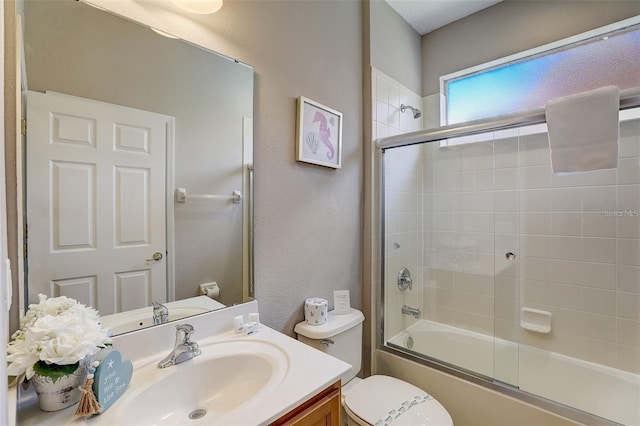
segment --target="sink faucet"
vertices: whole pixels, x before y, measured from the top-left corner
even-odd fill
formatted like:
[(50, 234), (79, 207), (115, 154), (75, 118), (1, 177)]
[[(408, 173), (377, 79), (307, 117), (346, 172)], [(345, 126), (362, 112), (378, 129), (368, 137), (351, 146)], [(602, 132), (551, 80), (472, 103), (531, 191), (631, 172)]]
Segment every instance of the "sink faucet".
[(164, 305), (154, 301), (153, 304), (153, 321), (154, 325), (163, 324), (168, 322), (168, 317), (169, 313), (168, 308)]
[(190, 336), (194, 333), (193, 325), (187, 324), (176, 325), (176, 339), (174, 349), (162, 360), (157, 364), (158, 368), (164, 368), (182, 363), (195, 357), (201, 354), (201, 350), (199, 348), (197, 343), (190, 340)]
[(408, 315), (412, 315), (414, 318), (419, 319), (421, 315), (421, 312), (419, 308), (413, 308), (403, 304), (402, 309), (402, 314)]

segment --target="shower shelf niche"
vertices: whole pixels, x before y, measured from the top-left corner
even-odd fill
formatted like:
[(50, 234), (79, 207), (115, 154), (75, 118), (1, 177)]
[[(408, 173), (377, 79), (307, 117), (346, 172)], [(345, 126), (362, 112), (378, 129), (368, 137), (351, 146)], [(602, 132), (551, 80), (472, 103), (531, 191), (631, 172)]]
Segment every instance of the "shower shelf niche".
[(538, 333), (547, 334), (551, 333), (551, 321), (552, 315), (550, 312), (528, 308), (522, 308), (521, 317), (521, 327), (527, 330)]

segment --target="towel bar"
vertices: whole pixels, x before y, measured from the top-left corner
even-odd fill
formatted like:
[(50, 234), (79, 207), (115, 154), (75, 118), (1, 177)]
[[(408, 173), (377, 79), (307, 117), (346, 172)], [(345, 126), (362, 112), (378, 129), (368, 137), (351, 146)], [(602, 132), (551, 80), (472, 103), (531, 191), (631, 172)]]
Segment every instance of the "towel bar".
[(202, 194), (196, 194), (188, 193), (185, 188), (177, 188), (175, 195), (176, 202), (181, 203), (185, 203), (189, 199), (215, 199), (232, 200), (234, 204), (240, 204), (242, 197), (241, 192), (237, 190), (233, 191), (232, 195), (224, 195)]

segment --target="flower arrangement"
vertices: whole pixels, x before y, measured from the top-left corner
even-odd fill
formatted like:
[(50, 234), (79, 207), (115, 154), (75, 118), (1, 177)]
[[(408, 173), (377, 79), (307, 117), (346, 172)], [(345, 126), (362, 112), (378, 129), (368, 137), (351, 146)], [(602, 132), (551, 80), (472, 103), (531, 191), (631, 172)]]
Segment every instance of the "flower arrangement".
[(31, 304), (21, 323), (21, 327), (12, 336), (12, 341), (7, 344), (8, 375), (16, 376), (24, 374), (28, 380), (36, 373), (51, 378), (54, 383), (57, 379), (73, 372), (84, 358), (95, 354), (112, 343), (108, 330), (102, 328), (97, 311), (80, 303), (74, 299), (63, 296), (52, 298), (39, 294), (39, 304)]

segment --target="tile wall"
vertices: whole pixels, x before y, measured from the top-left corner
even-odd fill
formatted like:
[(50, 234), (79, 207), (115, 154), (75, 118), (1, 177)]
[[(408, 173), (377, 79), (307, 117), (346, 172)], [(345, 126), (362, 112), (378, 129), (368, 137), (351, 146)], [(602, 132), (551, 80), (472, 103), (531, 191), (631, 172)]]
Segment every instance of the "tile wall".
[[(395, 283), (398, 271), (403, 267), (410, 268), (413, 280), (413, 290), (399, 291), (396, 285), (387, 286), (385, 296), (385, 318), (386, 336), (392, 336), (416, 321), (411, 317), (400, 314), (403, 303), (422, 310), (422, 241), (423, 181), (422, 147), (415, 146), (390, 151), (384, 156), (387, 165), (386, 182), (387, 213), (385, 226), (387, 238), (385, 242), (386, 249), (385, 266), (386, 282)], [(423, 129), (422, 119), (414, 119), (410, 112), (400, 113), (400, 104), (408, 104), (422, 110), (422, 98), (374, 67), (372, 71), (373, 107), (373, 140)], [(374, 244), (379, 244), (379, 235), (374, 240)], [(374, 268), (380, 263), (374, 261)]]
[[(618, 169), (557, 176), (551, 172), (547, 134), (523, 129), (519, 136), (499, 137), (490, 141), (444, 147), (434, 144), (426, 145), (423, 153), (424, 255), (424, 310), (426, 318), (538, 347), (640, 374), (640, 179), (640, 119), (622, 122)], [(552, 330), (550, 334), (535, 333), (519, 327), (519, 306), (552, 312)], [(515, 260), (506, 260), (506, 252), (514, 252)]]
[(442, 148), (437, 141), (424, 146), (425, 229), (424, 234), (425, 296), (424, 300), (426, 318), (490, 335), (494, 333), (494, 263), (495, 227), (494, 206), (496, 195), (494, 188), (494, 159), (492, 142), (483, 142)]

